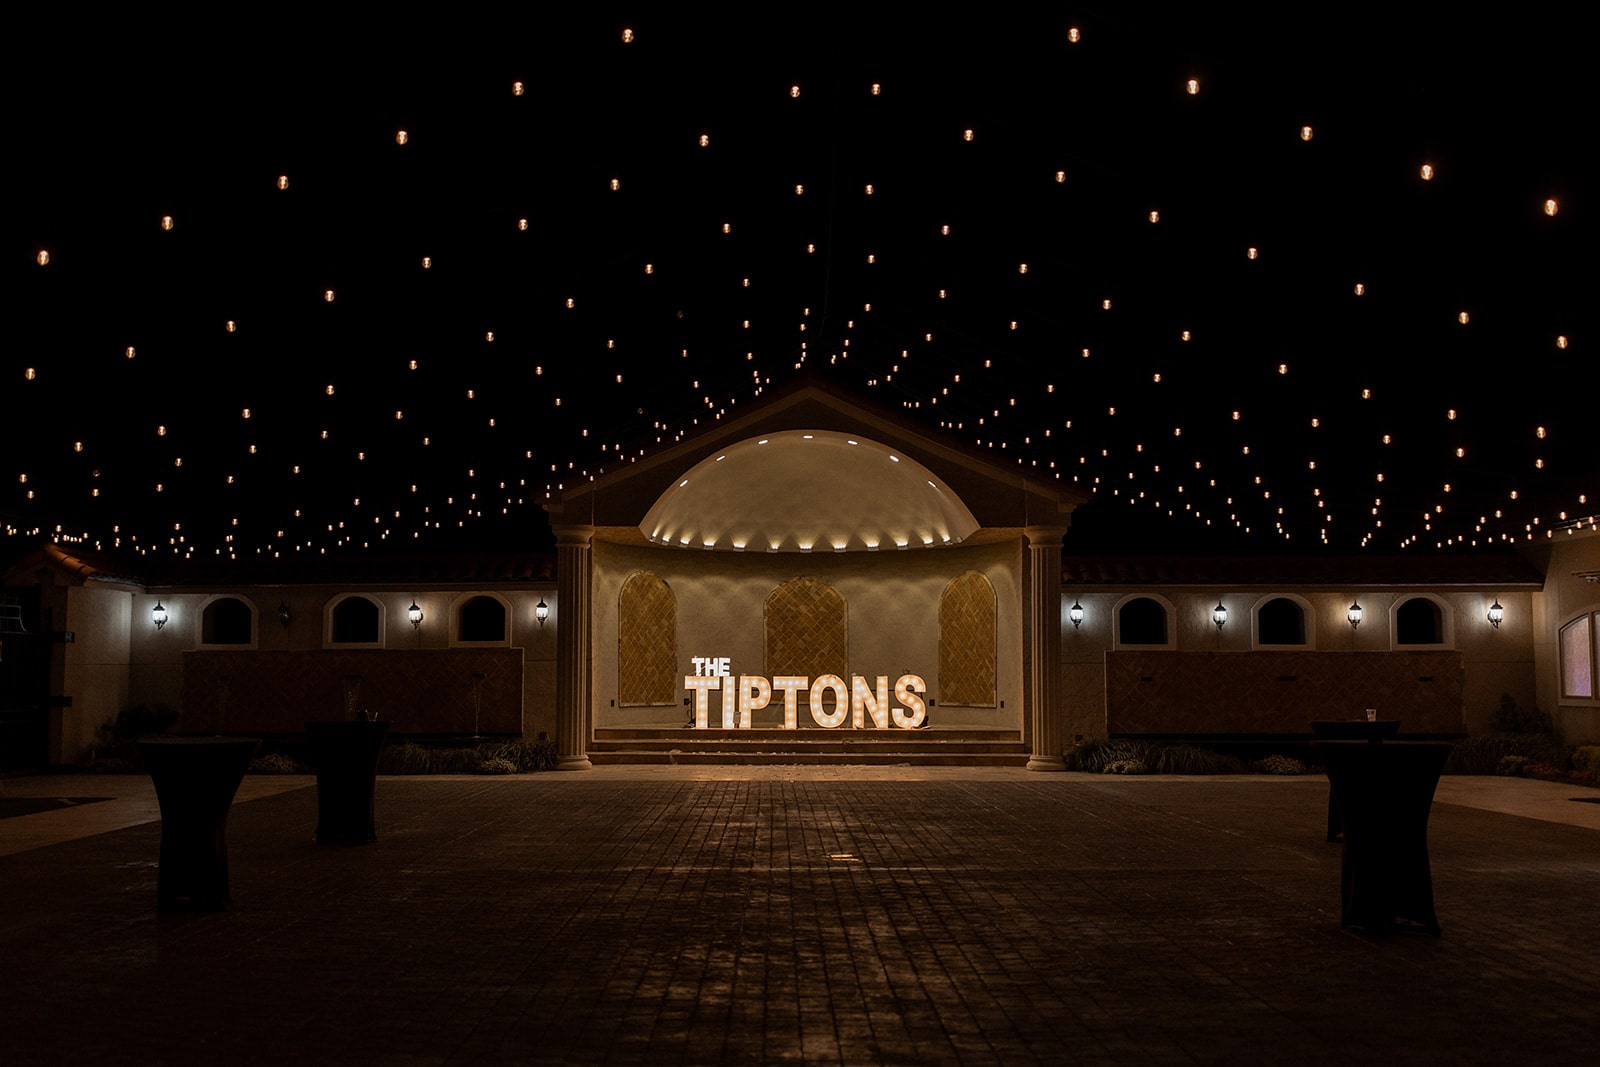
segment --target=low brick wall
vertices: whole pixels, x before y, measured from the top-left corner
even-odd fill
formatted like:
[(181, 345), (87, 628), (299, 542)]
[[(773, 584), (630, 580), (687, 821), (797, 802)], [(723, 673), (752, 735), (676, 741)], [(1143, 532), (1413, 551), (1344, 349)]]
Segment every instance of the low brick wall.
[[(306, 721), (345, 719), (346, 676), (361, 676), (358, 706), (372, 710), (398, 733), (519, 734), (522, 727), (523, 651), (511, 648), (432, 650), (197, 651), (185, 653), (181, 716), (176, 729), (182, 732), (258, 732), (270, 734), (300, 733)], [(483, 673), (475, 726), (472, 674)]]
[(1309, 734), (1312, 720), (1360, 718), (1367, 707), (1377, 707), (1381, 719), (1400, 719), (1402, 734), (1464, 734), (1462, 660), (1459, 651), (1391, 652), (1224, 652), (1114, 651), (1106, 653), (1107, 730), (1112, 734)]

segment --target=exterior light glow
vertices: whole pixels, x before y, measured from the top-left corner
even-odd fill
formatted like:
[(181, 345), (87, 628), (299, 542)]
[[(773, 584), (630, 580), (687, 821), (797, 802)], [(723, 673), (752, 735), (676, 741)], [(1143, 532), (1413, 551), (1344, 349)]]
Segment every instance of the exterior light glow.
[(1358, 602), (1353, 601), (1347, 612), (1347, 619), (1354, 630), (1357, 629), (1363, 619), (1364, 611)]
[(407, 611), (408, 618), (414, 629), (419, 629), (424, 617), (424, 613), (414, 599)]
[(1218, 604), (1212, 610), (1211, 617), (1219, 631), (1225, 626), (1228, 616), (1228, 610), (1219, 598)]
[(170, 615), (159, 600), (152, 610), (152, 621), (158, 630), (162, 629), (167, 623)]
[(1487, 611), (1486, 616), (1487, 620), (1495, 630), (1499, 628), (1504, 616), (1504, 610), (1496, 598)]
[(1075, 629), (1080, 628), (1084, 615), (1084, 609), (1075, 597), (1075, 602), (1069, 610), (1069, 617)]
[(540, 600), (535, 607), (535, 617), (542, 628), (549, 616), (549, 608), (541, 594)]

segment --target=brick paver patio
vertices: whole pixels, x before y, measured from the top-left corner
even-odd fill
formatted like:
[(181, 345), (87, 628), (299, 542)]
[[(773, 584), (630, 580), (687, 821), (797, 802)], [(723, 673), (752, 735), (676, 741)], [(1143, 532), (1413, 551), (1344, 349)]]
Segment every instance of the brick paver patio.
[[(1577, 1061), (1593, 1054), (1600, 1013), (1600, 830), (1436, 802), (1429, 837), (1442, 938), (1370, 937), (1338, 927), (1339, 847), (1322, 842), (1326, 779), (1119, 779), (982, 770), (851, 776), (729, 768), (721, 779), (675, 769), (524, 777), (379, 780), (377, 844), (343, 849), (313, 845), (315, 787), (307, 778), (279, 784), (288, 791), (234, 804), (228, 829), (235, 906), (224, 914), (156, 915), (157, 822), (0, 855), (0, 1063), (700, 1063), (790, 1061), (813, 1063), (1446, 1062)], [(52, 813), (0, 821), (0, 840), (17, 825)]]

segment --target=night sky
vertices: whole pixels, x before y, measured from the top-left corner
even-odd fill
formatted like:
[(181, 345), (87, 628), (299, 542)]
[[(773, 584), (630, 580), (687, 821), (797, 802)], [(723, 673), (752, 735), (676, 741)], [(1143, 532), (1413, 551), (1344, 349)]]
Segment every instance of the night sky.
[(550, 543), (541, 504), (809, 374), (861, 394), (1001, 463), (1092, 492), (1067, 546), (1280, 553), (1486, 550), (1593, 515), (1599, 485), (1593, 340), (1579, 310), (1594, 303), (1585, 155), (1595, 97), (1576, 28), (1533, 8), (1470, 24), (1362, 20), (1360, 8), (1255, 19), (1114, 5), (972, 19), (767, 8), (733, 21), (648, 6), (575, 15), (331, 25), (269, 7), (254, 21), (25, 20), (6, 45), (11, 205), (4, 222), (9, 341), (0, 348), (0, 552), (46, 535), (105, 550), (203, 556), (537, 548)]

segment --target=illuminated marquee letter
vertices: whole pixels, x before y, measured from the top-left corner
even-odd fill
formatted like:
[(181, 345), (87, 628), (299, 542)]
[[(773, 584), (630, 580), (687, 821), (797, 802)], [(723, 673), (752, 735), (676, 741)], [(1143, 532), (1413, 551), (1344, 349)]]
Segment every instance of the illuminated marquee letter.
[(876, 695), (869, 689), (866, 678), (855, 674), (852, 679), (852, 689), (851, 708), (853, 729), (864, 729), (866, 715), (870, 714), (875, 729), (886, 729), (888, 725), (888, 680), (886, 676), (876, 676)]
[(807, 689), (810, 681), (808, 676), (777, 676), (772, 679), (772, 687), (784, 693), (784, 720), (783, 729), (794, 730), (798, 729), (797, 712), (797, 694), (799, 690)]
[(907, 674), (900, 677), (895, 684), (895, 698), (906, 709), (897, 706), (892, 709), (892, 717), (897, 727), (905, 729), (914, 729), (920, 727), (926, 720), (926, 706), (919, 694), (926, 691), (926, 683), (922, 677), (912, 674)]
[(721, 678), (713, 676), (699, 676), (691, 675), (684, 678), (685, 687), (695, 692), (694, 707), (696, 729), (707, 729), (709, 724), (709, 690), (720, 690)]
[[(849, 691), (844, 681), (838, 675), (826, 674), (817, 678), (810, 687), (809, 696), (810, 711), (817, 724), (824, 728), (836, 728), (842, 725), (849, 713)], [(822, 693), (830, 688), (835, 694), (834, 710), (830, 713), (824, 713)]]
[(739, 729), (751, 729), (753, 711), (766, 708), (771, 700), (772, 688), (767, 678), (760, 676), (740, 676), (738, 709), (739, 713)]

